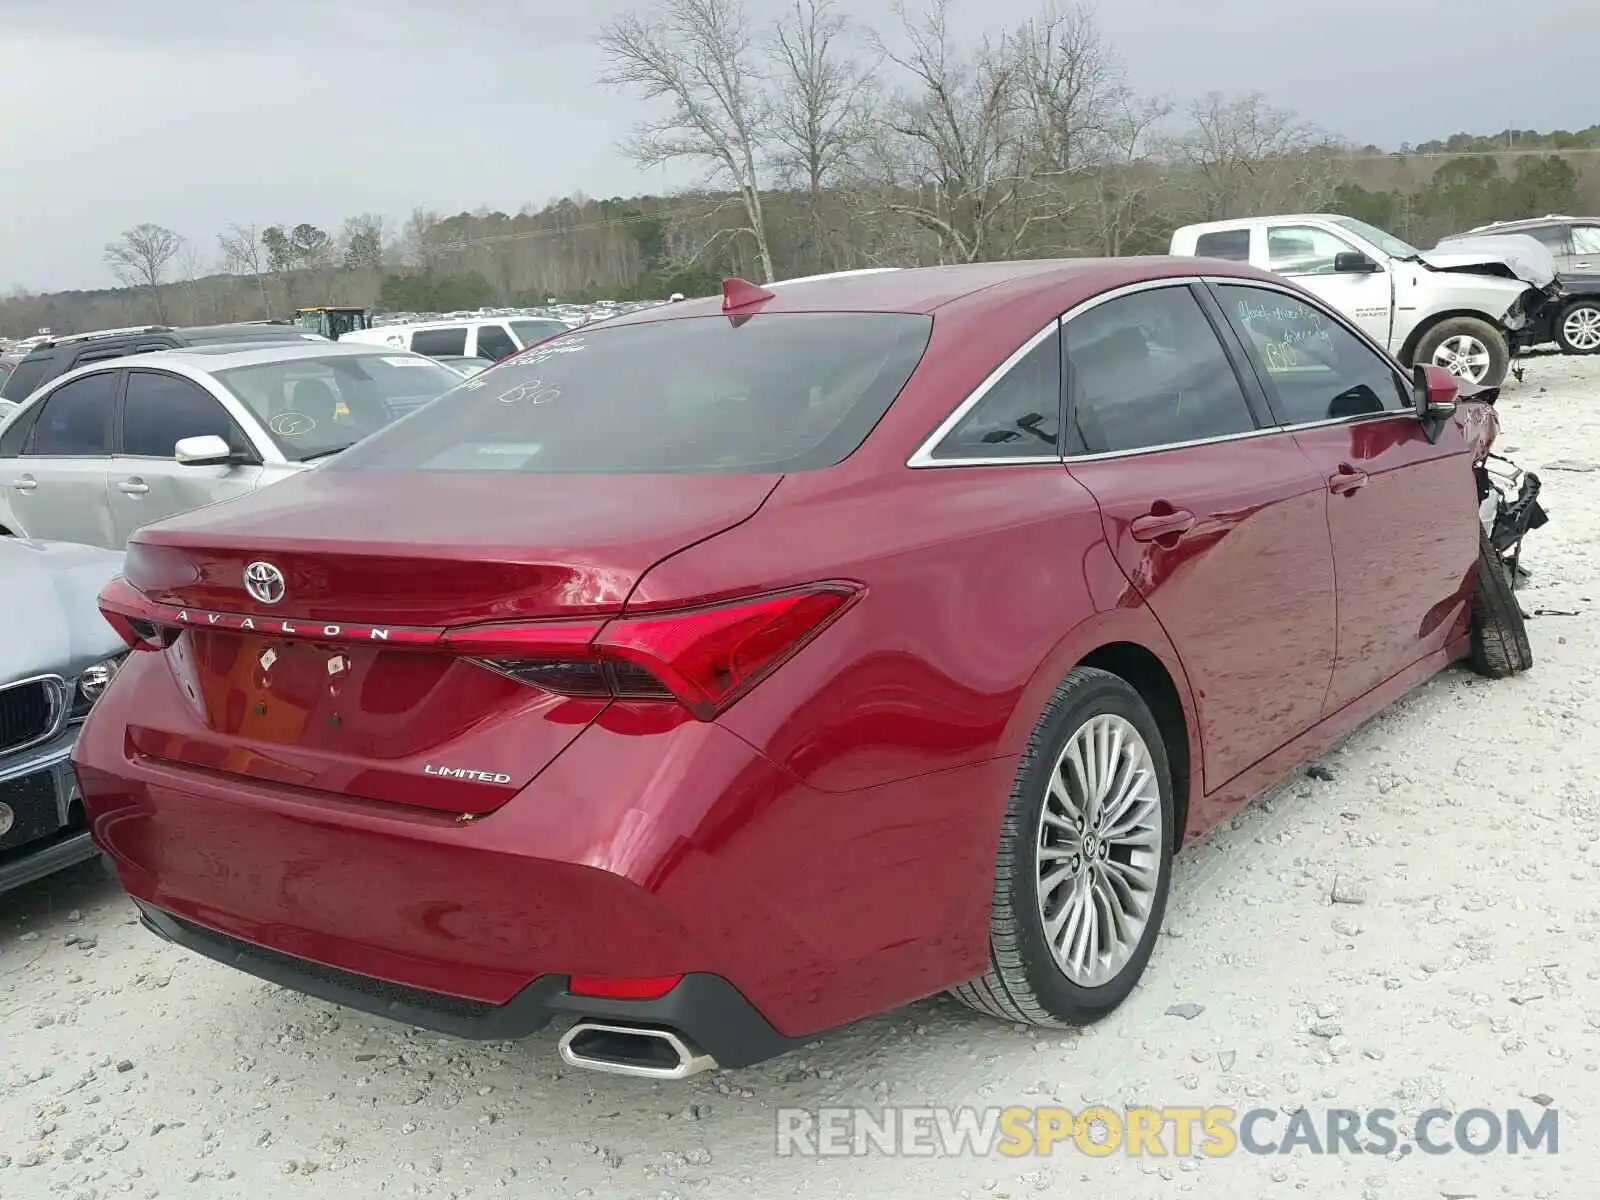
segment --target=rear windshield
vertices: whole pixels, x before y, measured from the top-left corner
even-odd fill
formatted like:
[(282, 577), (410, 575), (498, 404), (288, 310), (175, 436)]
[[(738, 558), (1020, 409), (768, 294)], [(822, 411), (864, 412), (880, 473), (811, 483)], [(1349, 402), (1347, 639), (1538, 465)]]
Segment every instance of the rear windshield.
[(932, 317), (906, 314), (769, 314), (740, 319), (709, 316), (579, 330), (554, 338), (464, 382), (440, 400), (350, 451), (329, 467), (353, 469), (552, 473), (788, 473), (835, 465), (857, 449), (905, 386), (930, 341)]
[(24, 400), (45, 381), (51, 359), (43, 356), (37, 359), (24, 360), (16, 365), (0, 387), (0, 398), (20, 402)]
[(300, 357), (216, 371), (214, 377), (249, 407), (289, 461), (303, 461), (343, 449), (462, 382), (460, 375), (442, 364), (421, 356), (402, 353), (385, 353), (375, 348), (371, 354)]

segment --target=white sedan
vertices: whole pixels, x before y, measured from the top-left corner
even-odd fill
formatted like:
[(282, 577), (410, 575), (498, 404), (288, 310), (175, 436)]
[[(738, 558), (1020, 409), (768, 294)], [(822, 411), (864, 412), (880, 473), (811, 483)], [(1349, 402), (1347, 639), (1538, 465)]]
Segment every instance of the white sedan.
[(166, 517), (257, 489), (337, 452), (462, 382), (461, 374), (422, 354), (361, 344), (287, 342), (268, 345), (189, 348), (106, 360), (69, 372), (28, 398), (0, 427), (0, 534), (61, 540), (121, 549), (134, 529)]

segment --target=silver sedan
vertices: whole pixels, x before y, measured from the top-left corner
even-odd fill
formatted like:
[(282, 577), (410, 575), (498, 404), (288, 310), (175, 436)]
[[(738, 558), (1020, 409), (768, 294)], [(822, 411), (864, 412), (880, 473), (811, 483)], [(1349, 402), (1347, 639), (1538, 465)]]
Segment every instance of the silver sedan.
[(10, 417), (0, 416), (0, 535), (53, 539), (121, 549), (134, 529), (175, 514), (253, 491), (328, 457), (464, 381), (460, 374), (428, 357), (393, 348), (337, 343), (283, 342), (269, 345), (198, 347), (118, 358), (80, 367), (33, 394)]

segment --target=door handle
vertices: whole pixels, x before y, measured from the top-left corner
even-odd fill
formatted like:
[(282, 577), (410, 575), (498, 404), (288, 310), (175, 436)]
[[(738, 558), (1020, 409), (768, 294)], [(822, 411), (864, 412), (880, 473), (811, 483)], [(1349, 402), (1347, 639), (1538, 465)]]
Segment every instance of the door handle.
[(15, 481), (12, 485), (13, 489), (22, 492), (32, 492), (37, 488), (38, 484), (37, 480), (31, 477), (26, 476)]
[(1340, 464), (1337, 473), (1328, 479), (1329, 490), (1335, 495), (1348, 495), (1362, 487), (1369, 481), (1367, 473), (1348, 464)]
[(1136, 541), (1149, 542), (1188, 532), (1196, 523), (1194, 513), (1179, 510), (1159, 513), (1153, 512), (1134, 519), (1129, 526), (1131, 535)]
[(118, 490), (127, 495), (138, 496), (147, 494), (150, 488), (141, 478), (135, 477), (117, 483)]

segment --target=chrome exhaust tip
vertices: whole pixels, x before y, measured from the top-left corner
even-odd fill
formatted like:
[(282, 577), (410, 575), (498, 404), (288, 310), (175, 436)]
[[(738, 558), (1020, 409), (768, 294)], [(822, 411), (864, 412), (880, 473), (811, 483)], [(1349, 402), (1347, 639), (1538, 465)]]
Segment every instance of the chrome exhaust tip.
[(579, 1021), (565, 1033), (559, 1043), (559, 1055), (568, 1065), (583, 1069), (656, 1080), (681, 1080), (717, 1067), (716, 1061), (676, 1033), (666, 1030), (618, 1024)]

